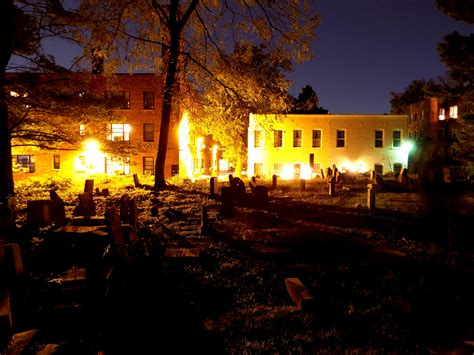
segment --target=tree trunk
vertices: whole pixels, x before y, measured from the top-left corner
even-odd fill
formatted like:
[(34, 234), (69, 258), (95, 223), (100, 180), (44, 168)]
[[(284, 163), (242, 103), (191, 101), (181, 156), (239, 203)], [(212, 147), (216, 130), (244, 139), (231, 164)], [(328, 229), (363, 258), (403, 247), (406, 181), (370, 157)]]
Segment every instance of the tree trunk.
[(165, 172), (165, 166), (168, 144), (169, 130), (172, 110), (173, 96), (176, 79), (177, 67), (179, 52), (179, 34), (172, 34), (172, 35), (169, 51), (169, 59), (166, 64), (166, 74), (162, 106), (159, 142), (155, 167), (155, 180), (154, 189), (159, 190), (166, 187)]
[(14, 192), (14, 187), (12, 170), (11, 137), (8, 124), (8, 111), (7, 98), (5, 90), (5, 71), (12, 54), (13, 50), (13, 0), (2, 0), (0, 3), (0, 202), (4, 202), (8, 195), (13, 196)]

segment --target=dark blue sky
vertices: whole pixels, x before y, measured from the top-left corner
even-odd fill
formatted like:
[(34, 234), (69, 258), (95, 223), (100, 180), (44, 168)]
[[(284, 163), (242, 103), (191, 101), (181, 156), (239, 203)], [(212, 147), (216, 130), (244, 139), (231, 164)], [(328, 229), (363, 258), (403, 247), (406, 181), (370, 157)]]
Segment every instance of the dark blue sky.
[(474, 32), (474, 26), (453, 20), (437, 10), (434, 0), (318, 0), (316, 6), (322, 18), (321, 24), (317, 30), (318, 39), (313, 46), (316, 55), (312, 61), (297, 66), (295, 71), (290, 77), (294, 83), (292, 92), (295, 96), (306, 83), (312, 86), (319, 96), (321, 105), (332, 113), (388, 113), (390, 109), (390, 91), (403, 91), (412, 80), (420, 78), (433, 78), (443, 74), (445, 69), (438, 56), (436, 48), (443, 36), (456, 30), (463, 34)]
[[(446, 70), (439, 59), (436, 48), (443, 36), (456, 30), (463, 34), (474, 32), (474, 26), (448, 18), (436, 8), (435, 0), (315, 0), (316, 8), (323, 19), (317, 30), (318, 39), (313, 44), (315, 56), (312, 61), (296, 66), (290, 77), (294, 84), (291, 91), (293, 95), (297, 95), (302, 87), (309, 83), (319, 95), (321, 105), (332, 113), (371, 113), (375, 114), (388, 113), (390, 109), (390, 91), (403, 91), (412, 80), (422, 78), (433, 78), (443, 74)], [(68, 66), (71, 57), (80, 54), (80, 50), (63, 43), (57, 45), (46, 44), (57, 56), (58, 63)]]

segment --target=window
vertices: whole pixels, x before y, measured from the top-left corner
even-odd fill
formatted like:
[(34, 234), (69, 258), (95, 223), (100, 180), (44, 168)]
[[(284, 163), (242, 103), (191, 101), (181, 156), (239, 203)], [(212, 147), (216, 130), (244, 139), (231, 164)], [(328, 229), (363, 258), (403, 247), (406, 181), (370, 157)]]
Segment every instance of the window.
[(254, 163), (254, 176), (259, 177), (261, 177), (263, 174), (263, 164), (261, 163)]
[(456, 104), (455, 106), (451, 106), (449, 109), (449, 117), (452, 118), (458, 118), (458, 107)]
[(294, 179), (299, 179), (301, 174), (301, 164), (294, 164)]
[(273, 173), (278, 176), (280, 176), (282, 174), (283, 170), (283, 164), (281, 163), (275, 163), (274, 166), (274, 171)]
[[(393, 133), (392, 143), (392, 147), (397, 148), (401, 147), (401, 130), (394, 130)], [(416, 132), (415, 135), (416, 137)]]
[(313, 168), (314, 166), (314, 154), (310, 153), (312, 154), (309, 154), (309, 164), (310, 168)]
[(105, 94), (106, 97), (109, 101), (109, 106), (110, 108), (119, 109), (130, 109), (130, 93), (127, 91), (106, 91)]
[(154, 157), (143, 157), (143, 174), (146, 175), (153, 175), (154, 173)]
[(281, 130), (274, 130), (274, 147), (283, 147), (283, 131)]
[(83, 124), (82, 123), (79, 127), (79, 134), (82, 136), (86, 135), (85, 134), (85, 125)]
[(376, 163), (374, 165), (374, 171), (376, 175), (382, 177), (383, 173), (383, 164), (377, 163)]
[(154, 109), (154, 91), (144, 91), (143, 94), (143, 109), (147, 109), (152, 110)]
[(394, 173), (399, 173), (402, 169), (403, 165), (400, 163), (394, 163), (393, 166)]
[(375, 130), (375, 148), (383, 148), (383, 130)]
[(445, 120), (445, 109), (443, 108), (439, 108), (439, 120)]
[(321, 130), (317, 129), (312, 131), (312, 147), (315, 148), (320, 148), (321, 146)]
[(337, 137), (336, 143), (336, 147), (340, 148), (345, 147), (345, 130), (337, 130), (337, 132), (336, 139)]
[(129, 175), (130, 173), (130, 158), (128, 157), (105, 157), (105, 173), (107, 174), (124, 175)]
[(113, 141), (127, 141), (127, 143), (130, 139), (130, 132), (131, 128), (129, 124), (110, 124), (109, 129), (108, 140)]
[(312, 169), (313, 172), (320, 176), (321, 168), (321, 163), (315, 163), (313, 168)]
[(263, 147), (263, 131), (261, 130), (255, 130), (254, 133), (254, 147), (257, 148)]
[(13, 155), (12, 158), (12, 167), (13, 172), (35, 173), (36, 169), (35, 162), (35, 157), (32, 155)]
[(60, 169), (60, 155), (53, 155), (53, 169), (58, 170)]
[(293, 147), (302, 147), (302, 130), (294, 130), (293, 133)]
[(143, 126), (143, 141), (146, 142), (153, 142), (154, 140), (154, 124), (144, 123)]

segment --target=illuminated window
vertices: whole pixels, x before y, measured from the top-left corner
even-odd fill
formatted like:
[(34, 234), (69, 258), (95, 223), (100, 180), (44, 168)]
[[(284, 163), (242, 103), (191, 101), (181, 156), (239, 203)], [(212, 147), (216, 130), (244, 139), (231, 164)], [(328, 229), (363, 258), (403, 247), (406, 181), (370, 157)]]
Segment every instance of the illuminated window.
[(130, 93), (127, 91), (107, 91), (106, 90), (105, 95), (108, 100), (109, 107), (115, 109), (130, 109)]
[(128, 157), (105, 157), (105, 173), (107, 174), (118, 175), (129, 175), (130, 173), (130, 158)]
[(336, 147), (340, 148), (345, 147), (345, 130), (337, 130), (337, 134), (336, 136), (337, 138), (336, 143)]
[(146, 142), (153, 142), (154, 140), (154, 124), (144, 123), (143, 126), (143, 141)]
[(393, 165), (393, 169), (395, 173), (399, 173), (402, 170), (403, 166), (401, 163), (394, 163)]
[(12, 171), (14, 172), (35, 173), (36, 169), (35, 162), (35, 157), (32, 155), (13, 155), (12, 158)]
[(263, 147), (263, 131), (261, 130), (255, 130), (254, 133), (254, 147), (257, 148)]
[(154, 91), (144, 91), (143, 94), (143, 109), (150, 109), (150, 110), (154, 109)]
[(263, 174), (263, 164), (261, 163), (254, 163), (254, 176), (259, 177), (261, 177)]
[(274, 130), (274, 147), (283, 147), (283, 131), (281, 130)]
[(294, 171), (294, 179), (299, 179), (301, 175), (301, 164), (294, 164), (293, 169), (294, 167), (293, 173)]
[(282, 174), (283, 170), (283, 164), (281, 163), (275, 163), (274, 166), (274, 174), (278, 176), (280, 176)]
[(293, 147), (302, 147), (302, 130), (293, 130)]
[(383, 164), (376, 163), (375, 165), (374, 163), (374, 171), (376, 175), (381, 177), (383, 174)]
[(458, 118), (458, 107), (456, 104), (455, 106), (451, 106), (449, 109), (449, 117), (452, 118)]
[(79, 132), (81, 136), (84, 136), (85, 134), (85, 125), (83, 124), (81, 124), (79, 128)]
[(443, 108), (439, 108), (439, 120), (445, 120), (445, 109)]
[[(392, 147), (397, 148), (401, 147), (401, 130), (395, 130), (393, 131), (392, 142)], [(415, 135), (416, 137), (416, 133), (415, 131)]]
[(321, 146), (321, 130), (319, 129), (312, 131), (312, 147), (315, 148), (320, 148)]
[(53, 169), (58, 170), (60, 169), (60, 155), (53, 155)]
[(86, 157), (82, 155), (78, 157), (79, 163), (77, 167), (77, 172), (81, 173), (86, 172), (87, 168)]
[(383, 130), (375, 130), (375, 148), (383, 148)]
[(146, 175), (153, 175), (154, 173), (154, 157), (143, 157), (143, 174)]
[(108, 140), (114, 141), (127, 141), (127, 143), (130, 139), (130, 131), (131, 129), (129, 124), (111, 124), (109, 127), (109, 131)]
[(317, 173), (317, 175), (320, 175), (321, 169), (321, 163), (314, 163), (314, 165), (312, 169), (313, 172)]

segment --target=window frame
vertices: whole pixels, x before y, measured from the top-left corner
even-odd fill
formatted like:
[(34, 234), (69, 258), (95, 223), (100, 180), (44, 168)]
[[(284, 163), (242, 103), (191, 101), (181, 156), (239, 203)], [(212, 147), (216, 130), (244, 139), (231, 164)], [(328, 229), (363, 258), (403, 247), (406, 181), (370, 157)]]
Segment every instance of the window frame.
[[(146, 110), (154, 110), (155, 108), (155, 92), (153, 91), (149, 91), (149, 90), (147, 91), (143, 91), (143, 109)], [(147, 98), (146, 95), (151, 93), (151, 98)], [(149, 102), (151, 99), (151, 103)]]
[(264, 144), (263, 134), (263, 130), (254, 130), (254, 148), (263, 148)]
[[(294, 129), (293, 132), (293, 148), (301, 148), (303, 145), (303, 130), (301, 129)], [(298, 138), (298, 131), (300, 135)]]
[(377, 148), (383, 148), (384, 146), (384, 131), (380, 129), (376, 129), (374, 133), (375, 133), (374, 138), (374, 147)]
[[(154, 124), (152, 123), (143, 123), (143, 141), (146, 142), (154, 142)], [(150, 128), (147, 131), (146, 127)], [(150, 129), (151, 126), (151, 131)], [(151, 133), (151, 138), (150, 136)]]
[[(21, 173), (19, 172), (28, 173), (35, 173), (36, 171), (36, 167), (35, 156), (33, 155), (12, 155), (12, 171), (15, 173)], [(26, 159), (27, 160), (26, 165), (24, 161), (24, 160)]]
[[(402, 144), (402, 130), (400, 129), (394, 129), (392, 132), (392, 148), (401, 148)], [(399, 135), (399, 137), (397, 139), (395, 136), (396, 133), (400, 134)], [(398, 144), (395, 143), (398, 142)]]
[(60, 155), (58, 154), (54, 154), (53, 157), (53, 170), (60, 170)]
[[(345, 148), (346, 146), (346, 130), (344, 129), (337, 129), (336, 132), (336, 148)], [(339, 133), (342, 133), (342, 139), (339, 134)], [(341, 144), (342, 141), (342, 146)]]
[[(315, 148), (321, 148), (322, 146), (322, 130), (320, 129), (313, 129), (312, 132), (312, 147)], [(319, 137), (315, 138), (315, 133), (318, 132), (319, 132)], [(319, 141), (319, 145), (314, 143), (318, 143)]]
[(130, 109), (130, 91), (105, 91), (105, 96), (109, 101), (109, 102), (108, 106), (113, 109)]
[[(110, 141), (115, 142), (130, 142), (130, 139), (131, 125), (126, 123), (112, 123), (108, 125), (109, 132), (108, 130), (108, 135), (107, 139)], [(121, 139), (116, 139), (114, 138), (119, 138), (117, 137), (121, 137)], [(125, 128), (128, 127), (128, 130)]]
[(282, 148), (283, 146), (283, 130), (274, 130), (274, 147), (277, 148)]
[[(152, 156), (144, 156), (142, 160), (143, 164), (143, 175), (154, 175), (154, 170), (155, 166), (154, 157)], [(149, 169), (150, 165), (150, 159), (151, 161), (151, 169)]]

